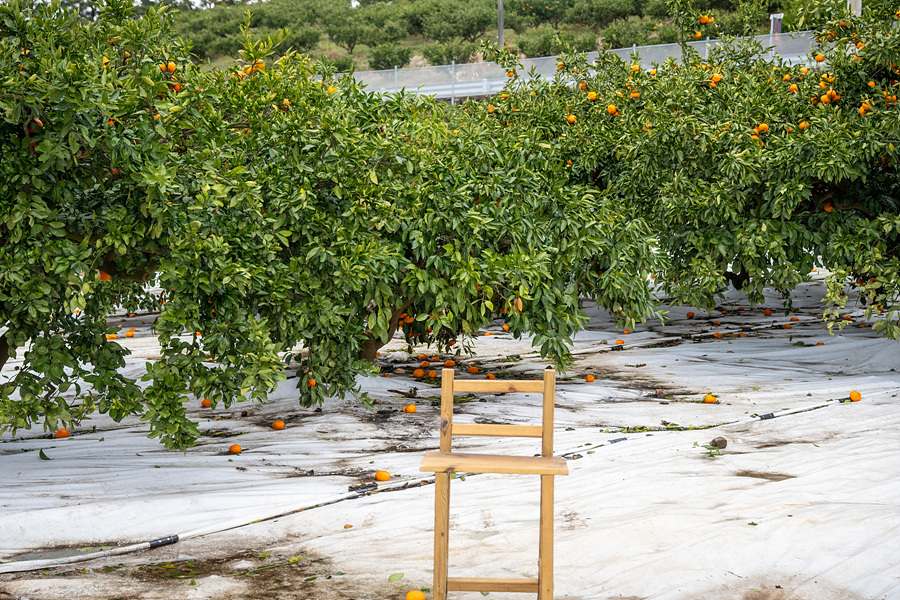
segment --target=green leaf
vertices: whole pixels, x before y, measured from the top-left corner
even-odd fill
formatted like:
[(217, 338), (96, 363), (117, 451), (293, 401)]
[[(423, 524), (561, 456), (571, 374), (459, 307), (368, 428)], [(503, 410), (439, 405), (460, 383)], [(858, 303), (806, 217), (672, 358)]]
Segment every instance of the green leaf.
[(392, 582), (397, 581), (403, 578), (405, 574), (401, 573), (395, 573), (391, 575), (390, 575), (388, 579), (388, 582)]
[(41, 460), (53, 460), (53, 459), (49, 457), (44, 453), (43, 449), (40, 449), (39, 452), (39, 456)]

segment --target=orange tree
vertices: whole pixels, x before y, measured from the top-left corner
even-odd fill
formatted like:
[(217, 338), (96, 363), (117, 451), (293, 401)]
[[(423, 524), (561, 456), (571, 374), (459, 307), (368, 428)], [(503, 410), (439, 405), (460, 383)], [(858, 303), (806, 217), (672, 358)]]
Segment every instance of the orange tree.
[[(239, 68), (202, 73), (189, 62), (188, 49), (171, 35), (171, 18), (154, 9), (135, 19), (126, 0), (110, 0), (90, 24), (46, 4), (28, 8), (22, 0), (0, 7), (0, 151), (0, 188), (15, 191), (0, 198), (0, 367), (21, 354), (21, 363), (7, 366), (0, 384), (1, 428), (14, 430), (42, 420), (46, 429), (76, 422), (95, 411), (120, 418), (139, 413), (167, 446), (184, 448), (200, 433), (185, 411), (191, 395), (227, 405), (246, 397), (261, 399), (285, 378), (285, 364), (296, 361), (300, 402), (309, 405), (356, 388), (356, 375), (370, 371), (375, 352), (401, 327), (409, 344), (428, 343), (446, 350), (500, 316), (516, 335), (533, 332), (543, 354), (567, 362), (567, 339), (585, 323), (579, 291), (594, 285), (594, 297), (628, 323), (653, 314), (650, 292), (641, 274), (652, 265), (648, 227), (598, 203), (590, 186), (567, 184), (566, 171), (531, 132), (510, 128), (500, 134), (490, 125), (427, 99), (402, 95), (387, 99), (366, 92), (348, 79), (336, 80), (330, 67), (293, 54), (271, 61), (275, 40), (254, 41), (247, 34)], [(105, 320), (112, 310), (141, 308), (160, 312), (155, 324), (162, 359), (147, 364), (143, 388), (123, 370), (128, 352), (113, 338)], [(598, 271), (607, 271), (609, 284), (595, 286)]]
[[(579, 55), (563, 55), (555, 81), (514, 77), (493, 107), (481, 107), (482, 117), (499, 129), (512, 127), (541, 132), (548, 153), (565, 167), (571, 184), (592, 186), (603, 203), (617, 205), (624, 214), (645, 220), (655, 229), (658, 251), (656, 266), (661, 291), (682, 302), (712, 308), (729, 282), (746, 293), (751, 303), (761, 302), (766, 285), (781, 293), (789, 307), (791, 291), (817, 266), (830, 267), (827, 319), (835, 319), (846, 298), (841, 293), (845, 284), (858, 285), (867, 313), (884, 315), (875, 326), (891, 337), (898, 338), (895, 309), (900, 279), (897, 154), (900, 114), (896, 101), (900, 41), (896, 8), (889, 2), (867, 2), (862, 17), (852, 17), (842, 6), (814, 3), (815, 18), (828, 23), (818, 34), (819, 42), (805, 65), (785, 63), (753, 43), (734, 39), (702, 56), (686, 48), (682, 61), (649, 66), (603, 54), (592, 70)], [(673, 5), (686, 34), (709, 13), (690, 12), (683, 2)], [(514, 72), (515, 59), (501, 54), (497, 59)]]

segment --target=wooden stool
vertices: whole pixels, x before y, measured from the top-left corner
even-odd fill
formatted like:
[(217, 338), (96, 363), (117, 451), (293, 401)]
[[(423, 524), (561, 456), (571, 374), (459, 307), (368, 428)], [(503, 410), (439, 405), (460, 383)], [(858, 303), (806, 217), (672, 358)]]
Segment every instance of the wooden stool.
[[(435, 538), (433, 600), (446, 600), (448, 591), (496, 591), (538, 593), (538, 600), (553, 600), (553, 502), (554, 476), (569, 474), (565, 458), (553, 457), (553, 424), (556, 370), (546, 368), (543, 380), (506, 381), (496, 380), (454, 380), (454, 370), (442, 369), (440, 452), (427, 452), (420, 466), (420, 471), (435, 472)], [(449, 530), (449, 500), (451, 472), (476, 473), (541, 474), (539, 561), (538, 579), (490, 578), (448, 578)], [(452, 424), (454, 392), (521, 393), (543, 392), (543, 417), (541, 426), (473, 424)], [(542, 453), (536, 457), (483, 454), (454, 453), (451, 448), (453, 435), (542, 438)]]

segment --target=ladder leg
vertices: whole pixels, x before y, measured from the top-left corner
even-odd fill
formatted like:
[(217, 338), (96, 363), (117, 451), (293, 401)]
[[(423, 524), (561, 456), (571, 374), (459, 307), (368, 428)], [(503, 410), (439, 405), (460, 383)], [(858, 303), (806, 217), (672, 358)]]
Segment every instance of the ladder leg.
[(553, 506), (554, 498), (554, 475), (541, 475), (540, 523), (539, 550), (539, 583), (538, 600), (553, 600), (553, 530), (554, 510)]
[(449, 545), (449, 513), (450, 473), (435, 473), (435, 506), (434, 547), (434, 573), (433, 600), (446, 600), (447, 596), (448, 563)]

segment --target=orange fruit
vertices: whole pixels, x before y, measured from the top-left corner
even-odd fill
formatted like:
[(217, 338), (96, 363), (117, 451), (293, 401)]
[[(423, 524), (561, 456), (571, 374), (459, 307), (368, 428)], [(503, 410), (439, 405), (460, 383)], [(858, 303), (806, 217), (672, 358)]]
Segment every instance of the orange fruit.
[(714, 324), (717, 325), (721, 325), (721, 322), (719, 321), (714, 321)]
[(723, 334), (719, 332), (715, 332), (712, 336), (720, 340), (723, 336)]
[(496, 376), (492, 373), (487, 373), (486, 375), (486, 379), (491, 380), (495, 380), (496, 378)]
[(375, 479), (378, 481), (388, 481), (390, 478), (390, 474), (386, 471), (382, 470), (378, 470), (375, 475)]
[(99, 275), (101, 281), (106, 281), (110, 279), (110, 275), (103, 271), (98, 269)]
[(825, 345), (824, 344), (823, 342), (819, 342), (814, 345), (819, 346)]
[(623, 332), (623, 334), (627, 334), (626, 335), (631, 333), (630, 330), (625, 329)]
[(126, 335), (126, 337), (130, 338), (134, 336), (134, 331), (127, 331), (125, 335)]
[(849, 396), (851, 401), (856, 402), (860, 401), (861, 399), (861, 394), (857, 391), (851, 391), (850, 396)]
[(570, 124), (574, 124), (576, 121), (576, 116), (572, 114), (569, 114), (566, 118), (567, 122)]
[(714, 395), (710, 394), (706, 394), (703, 399), (704, 404), (705, 403), (716, 403), (717, 399)]
[(416, 408), (415, 404), (410, 404), (406, 406), (401, 410), (405, 413), (414, 413), (416, 412)]
[(782, 327), (785, 329), (791, 329), (791, 325), (789, 324), (784, 324)]
[(429, 372), (428, 370), (427, 376), (430, 378), (436, 378), (438, 374), (437, 373), (435, 370), (430, 370)]
[(765, 316), (770, 316), (772, 315), (772, 311), (768, 308), (763, 311)]
[(449, 359), (444, 362), (444, 366), (448, 368), (451, 368), (456, 366), (456, 365), (455, 361)]
[(210, 408), (211, 406), (211, 400), (207, 398), (204, 398), (201, 402), (201, 406), (205, 408)]
[(472, 374), (476, 374), (479, 372), (479, 368), (476, 366), (470, 366), (467, 370), (468, 373)]
[(588, 92), (587, 96), (590, 101), (595, 101), (597, 97), (597, 96), (596, 92), (592, 91), (591, 91), (589, 92)]
[(798, 91), (798, 86), (795, 84), (791, 84), (789, 87), (789, 91), (792, 93), (797, 93)]
[(423, 368), (428, 367), (430, 366), (430, 362), (427, 360), (422, 360), (422, 361), (419, 366)]
[(316, 387), (316, 381), (313, 379), (308, 379), (307, 383), (307, 387), (312, 388)]
[(761, 133), (765, 133), (769, 130), (769, 126), (765, 123), (762, 123), (757, 126), (758, 131)]
[(282, 420), (277, 420), (272, 424), (272, 428), (276, 430), (283, 430), (285, 427), (285, 422)]
[(424, 369), (419, 368), (414, 370), (413, 375), (418, 378), (424, 377), (425, 373)]
[(607, 106), (607, 112), (612, 115), (615, 115), (617, 112), (617, 108), (615, 105), (611, 104)]
[(54, 434), (54, 438), (57, 439), (67, 438), (70, 436), (70, 432), (65, 428), (61, 428)]
[(830, 203), (824, 203), (826, 204), (822, 207), (824, 211), (829, 213), (833, 211), (833, 205)]
[(229, 452), (233, 454), (239, 454), (243, 451), (242, 450), (241, 446), (237, 444), (234, 444), (229, 447)]
[(502, 327), (504, 331), (509, 331), (509, 329), (510, 329), (508, 324), (504, 324)]
[(405, 600), (426, 600), (426, 597), (424, 593), (418, 590), (410, 590), (405, 597)]
[(620, 339), (615, 341), (615, 345), (623, 345), (624, 343), (624, 341)]
[(428, 357), (426, 354), (422, 353), (423, 354), (419, 354), (417, 358), (421, 361), (425, 361), (429, 358)]
[(693, 318), (695, 315), (695, 313), (691, 311), (690, 311), (686, 313), (687, 318)]
[(825, 61), (825, 57), (823, 55), (819, 54), (818, 53), (815, 57), (815, 61), (820, 63)]
[(799, 318), (797, 317), (792, 317), (791, 316), (790, 321), (794, 322), (798, 322), (799, 320)]
[(739, 332), (739, 337), (746, 337), (746, 334), (742, 332), (740, 334)]
[(720, 82), (722, 78), (720, 74), (716, 73), (712, 75), (711, 80), (716, 83)]
[(586, 376), (585, 380), (589, 383), (595, 381), (595, 376), (590, 374)]

